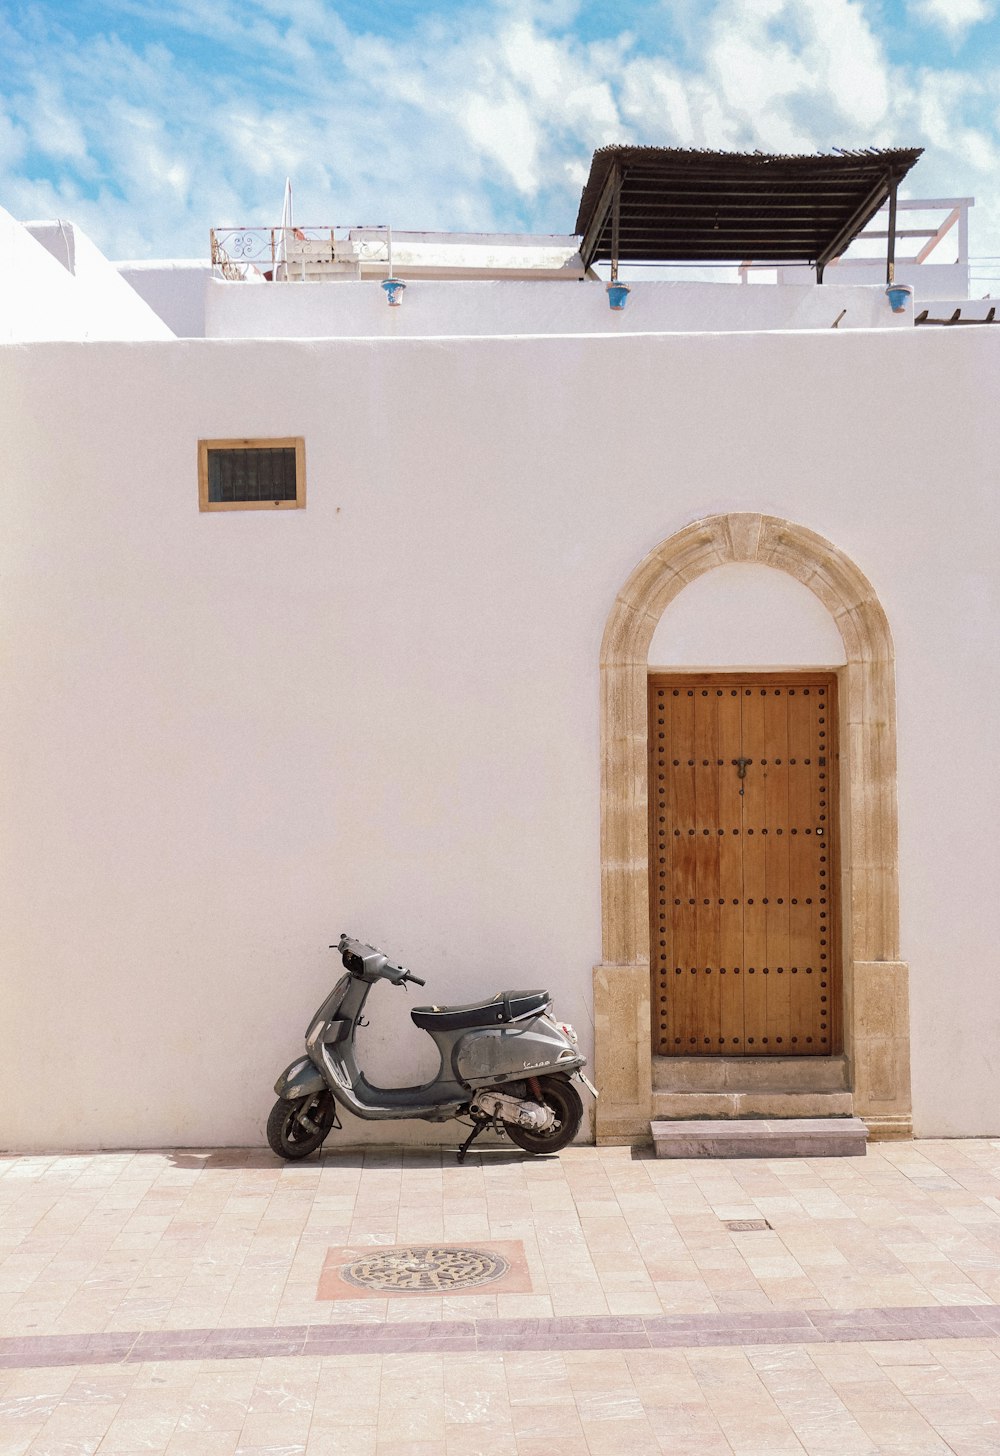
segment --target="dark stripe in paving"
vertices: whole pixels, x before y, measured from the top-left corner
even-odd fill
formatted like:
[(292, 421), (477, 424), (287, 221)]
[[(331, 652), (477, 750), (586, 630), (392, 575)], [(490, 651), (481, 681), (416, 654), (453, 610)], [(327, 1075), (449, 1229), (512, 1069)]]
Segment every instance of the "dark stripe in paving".
[(806, 1311), (766, 1311), (731, 1314), (488, 1319), (203, 1329), (11, 1337), (0, 1339), (0, 1369), (296, 1356), (309, 1357), (341, 1355), (607, 1349), (613, 1350), (983, 1338), (1000, 1338), (1000, 1305), (973, 1305)]

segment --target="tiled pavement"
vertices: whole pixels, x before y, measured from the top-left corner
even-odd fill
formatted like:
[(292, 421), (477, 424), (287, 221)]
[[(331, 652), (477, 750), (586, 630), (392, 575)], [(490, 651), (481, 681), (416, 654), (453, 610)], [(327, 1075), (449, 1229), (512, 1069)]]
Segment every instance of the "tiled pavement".
[[(489, 1151), (460, 1168), (441, 1151), (330, 1153), (293, 1167), (254, 1150), (0, 1158), (0, 1456), (133, 1456), (458, 1456), (644, 1456), (896, 1453), (1000, 1453), (1000, 1139), (874, 1145), (865, 1159), (662, 1161), (624, 1149), (573, 1148), (553, 1160)], [(320, 1275), (331, 1247), (476, 1242), (522, 1244), (532, 1291), (319, 1299)], [(731, 1232), (726, 1221), (768, 1220), (771, 1229)]]

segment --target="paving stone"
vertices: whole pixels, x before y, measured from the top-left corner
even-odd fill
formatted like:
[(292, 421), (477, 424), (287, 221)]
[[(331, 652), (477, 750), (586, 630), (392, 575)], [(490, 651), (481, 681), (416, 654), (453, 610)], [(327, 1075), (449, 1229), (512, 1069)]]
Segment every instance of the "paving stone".
[[(669, 1456), (806, 1450), (813, 1456), (882, 1451), (953, 1451), (959, 1456), (999, 1451), (1000, 1327), (1000, 1140), (875, 1143), (864, 1157), (775, 1157), (668, 1159), (623, 1148), (570, 1148), (557, 1159), (475, 1156), (461, 1169), (441, 1150), (336, 1151), (286, 1169), (258, 1150), (144, 1153), (0, 1161), (0, 1447), (43, 1456), (87, 1456), (95, 1448), (157, 1456), (235, 1456), (236, 1450), (304, 1450), (306, 1456), (556, 1456), (647, 1449), (649, 1432)], [(521, 1241), (533, 1293), (487, 1298), (410, 1297), (331, 1302), (314, 1298), (327, 1250), (333, 1246), (391, 1247), (402, 1242), (469, 1244), (488, 1239)]]

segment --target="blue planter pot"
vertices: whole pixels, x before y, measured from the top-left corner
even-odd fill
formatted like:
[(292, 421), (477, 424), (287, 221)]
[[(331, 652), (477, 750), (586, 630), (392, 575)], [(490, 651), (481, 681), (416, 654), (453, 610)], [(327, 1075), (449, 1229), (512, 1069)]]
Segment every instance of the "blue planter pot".
[(894, 313), (904, 313), (912, 297), (913, 290), (911, 286), (900, 283), (893, 283), (886, 286), (885, 292)]
[(612, 282), (606, 285), (609, 304), (613, 311), (621, 311), (625, 308), (630, 289), (626, 283)]
[(400, 305), (402, 301), (402, 294), (406, 287), (405, 281), (399, 279), (388, 277), (381, 281), (381, 286), (386, 295), (389, 305), (395, 307)]

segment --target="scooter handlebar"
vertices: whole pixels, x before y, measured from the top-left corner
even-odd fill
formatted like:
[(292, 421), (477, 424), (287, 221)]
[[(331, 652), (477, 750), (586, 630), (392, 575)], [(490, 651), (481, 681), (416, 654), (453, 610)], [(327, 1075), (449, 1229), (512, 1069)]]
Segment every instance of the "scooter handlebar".
[(353, 941), (347, 934), (343, 933), (338, 944), (329, 948), (339, 950), (343, 956), (352, 946), (362, 958), (366, 954), (377, 959), (380, 964), (369, 973), (371, 977), (384, 976), (398, 986), (410, 981), (422, 987), (427, 983), (421, 978), (414, 975), (405, 967), (392, 963), (384, 954), (373, 947)]

